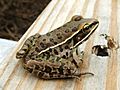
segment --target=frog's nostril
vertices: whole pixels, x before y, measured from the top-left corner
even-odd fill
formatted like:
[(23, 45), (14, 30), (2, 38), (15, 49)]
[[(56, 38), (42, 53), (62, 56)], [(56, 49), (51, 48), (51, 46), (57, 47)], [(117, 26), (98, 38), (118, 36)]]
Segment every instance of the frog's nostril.
[(95, 20), (94, 24), (98, 24), (100, 22), (96, 21)]

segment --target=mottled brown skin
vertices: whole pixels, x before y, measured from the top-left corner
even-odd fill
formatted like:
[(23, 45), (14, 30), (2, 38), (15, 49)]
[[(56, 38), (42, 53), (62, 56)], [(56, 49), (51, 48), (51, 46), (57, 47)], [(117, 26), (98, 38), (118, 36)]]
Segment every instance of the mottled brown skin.
[(98, 26), (98, 21), (95, 19), (84, 19), (83, 17), (79, 16), (75, 15), (77, 16), (73, 16), (70, 22), (68, 22), (62, 26), (44, 35), (36, 34), (27, 39), (25, 43), (22, 48), (18, 51), (16, 56), (17, 58), (22, 60), (23, 62), (24, 68), (30, 72), (30, 73), (34, 73), (36, 75), (40, 78), (46, 79), (61, 78), (68, 78), (79, 77), (83, 74), (80, 73), (80, 68), (79, 66), (81, 62), (81, 59), (76, 59), (74, 57), (73, 53), (75, 53), (78, 58), (80, 58), (79, 54), (77, 53), (77, 49), (76, 49), (78, 46), (79, 45), (88, 39)]

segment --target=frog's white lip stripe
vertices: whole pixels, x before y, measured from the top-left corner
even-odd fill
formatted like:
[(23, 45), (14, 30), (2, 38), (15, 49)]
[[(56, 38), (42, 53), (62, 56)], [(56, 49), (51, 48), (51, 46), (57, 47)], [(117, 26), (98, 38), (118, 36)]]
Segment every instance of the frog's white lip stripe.
[[(76, 35), (78, 32), (79, 34), (79, 30), (75, 32), (72, 36), (68, 38), (64, 41), (56, 45), (49, 47), (44, 50), (43, 50), (39, 53), (37, 54), (39, 55), (44, 52), (48, 51), (48, 50), (59, 46), (65, 43), (70, 39)], [(93, 29), (94, 30), (91, 30), (91, 31), (82, 41), (78, 42), (75, 46), (71, 47), (71, 49), (75, 47), (85, 40), (86, 39), (93, 33), (91, 32), (94, 32), (97, 27), (98, 27), (99, 23), (97, 23)]]

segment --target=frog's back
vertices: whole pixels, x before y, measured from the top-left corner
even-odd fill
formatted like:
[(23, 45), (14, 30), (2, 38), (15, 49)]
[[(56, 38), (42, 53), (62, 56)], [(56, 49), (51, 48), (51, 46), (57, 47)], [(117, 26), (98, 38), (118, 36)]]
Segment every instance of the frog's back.
[(44, 35), (43, 35), (38, 39), (37, 46), (39, 46), (41, 49), (42, 50), (47, 48), (61, 43), (66, 41), (70, 39), (75, 32), (76, 34), (77, 29), (78, 31), (78, 26), (79, 24), (78, 23), (73, 21), (74, 22), (69, 22), (63, 25), (63, 26), (56, 29)]

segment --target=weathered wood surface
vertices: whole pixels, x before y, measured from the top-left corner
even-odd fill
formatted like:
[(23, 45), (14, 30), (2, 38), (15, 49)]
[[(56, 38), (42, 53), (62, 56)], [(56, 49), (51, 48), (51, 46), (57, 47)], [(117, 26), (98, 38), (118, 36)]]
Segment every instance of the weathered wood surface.
[[(0, 89), (3, 90), (120, 90), (120, 49), (115, 50), (117, 51), (112, 51), (110, 57), (98, 57), (94, 55), (91, 54), (91, 47), (94, 45), (99, 44), (103, 44), (107, 43), (98, 36), (103, 33), (104, 33), (108, 34), (112, 36), (119, 42), (120, 42), (120, 36), (119, 38), (120, 28), (120, 0), (52, 0), (45, 10), (42, 13), (35, 21), (24, 35), (17, 44), (17, 45), (11, 53), (10, 55), (6, 55), (8, 56), (1, 62), (0, 67)], [(82, 66), (83, 68), (82, 72), (86, 72), (87, 71), (91, 72), (95, 74), (95, 76), (89, 76), (81, 77), (80, 80), (75, 79), (55, 80), (42, 80), (35, 77), (25, 71), (21, 65), (20, 61), (15, 58), (16, 51), (20, 48), (26, 39), (37, 32), (43, 34), (54, 29), (68, 21), (69, 21), (72, 16), (77, 14), (86, 17), (92, 17), (97, 18), (100, 22), (100, 24), (97, 30), (94, 34), (87, 42), (80, 46), (80, 49), (84, 50), (86, 52), (84, 58), (84, 62)]]
[(0, 38), (0, 65), (2, 62), (6, 57), (7, 56), (9, 56), (7, 55), (11, 53), (11, 52), (15, 46), (17, 42), (15, 41), (14, 41), (3, 39)]

